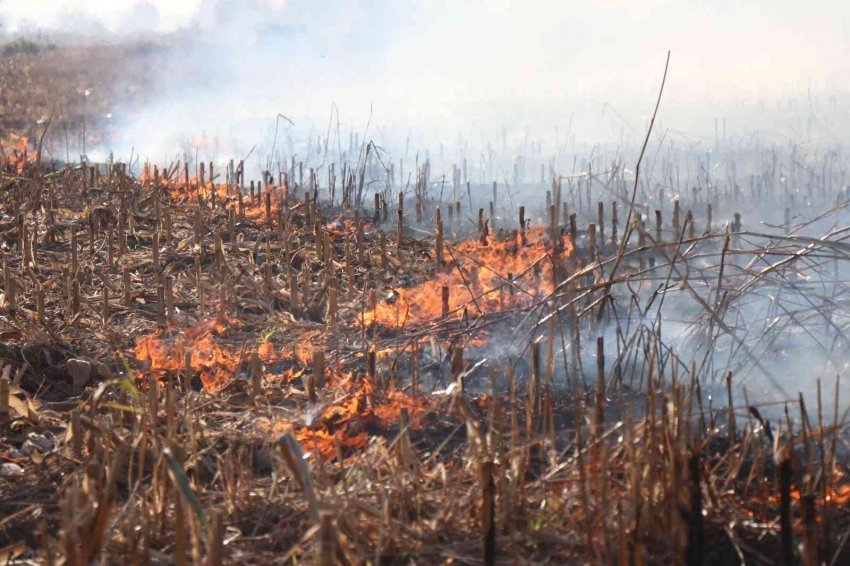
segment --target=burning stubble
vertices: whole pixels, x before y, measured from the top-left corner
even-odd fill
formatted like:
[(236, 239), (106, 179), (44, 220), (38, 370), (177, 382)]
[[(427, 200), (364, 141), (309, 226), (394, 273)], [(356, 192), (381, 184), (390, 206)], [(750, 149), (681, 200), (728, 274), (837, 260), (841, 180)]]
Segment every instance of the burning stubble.
[[(79, 163), (48, 160), (39, 135), (0, 152), (3, 271), (0, 418), (5, 554), (37, 553), (44, 563), (171, 559), (177, 564), (281, 561), (333, 563), (546, 561), (626, 564), (662, 560), (691, 565), (745, 559), (808, 564), (842, 560), (849, 488), (844, 473), (846, 331), (846, 155), (828, 134), (822, 145), (775, 143), (765, 135), (734, 133), (719, 116), (707, 143), (685, 143), (652, 119), (643, 146), (623, 130), (616, 142), (583, 146), (568, 129), (553, 138), (496, 122), (440, 140), (404, 132), (409, 126), (343, 125), (334, 104), (329, 126), (314, 127), (278, 113), (264, 142), (246, 149), (210, 134), (220, 117), (208, 111), (184, 147), (142, 160), (90, 155)], [(38, 536), (25, 534), (44, 516)], [(830, 109), (810, 99), (815, 113)]]

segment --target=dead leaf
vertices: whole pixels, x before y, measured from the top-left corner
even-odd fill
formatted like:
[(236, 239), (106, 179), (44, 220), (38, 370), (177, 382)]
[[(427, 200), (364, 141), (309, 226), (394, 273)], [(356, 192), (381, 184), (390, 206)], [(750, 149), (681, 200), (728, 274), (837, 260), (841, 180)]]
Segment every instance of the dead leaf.
[(35, 406), (31, 400), (28, 397), (26, 401), (27, 410), (27, 414), (28, 420), (34, 424), (34, 425), (38, 425), (40, 422), (40, 418), (37, 410)]
[(9, 395), (9, 404), (10, 408), (17, 412), (19, 417), (23, 417), (28, 415), (28, 406), (26, 402), (20, 399), (14, 395)]
[(15, 329), (0, 331), (0, 340), (6, 341), (17, 340), (21, 339), (23, 335), (19, 330)]
[(67, 363), (68, 371), (72, 377), (73, 389), (76, 392), (80, 391), (89, 381), (91, 377), (92, 368), (92, 364), (86, 360), (74, 359), (69, 359)]
[(9, 564), (18, 557), (25, 553), (29, 549), (24, 541), (19, 541), (1, 549), (0, 550), (0, 564)]

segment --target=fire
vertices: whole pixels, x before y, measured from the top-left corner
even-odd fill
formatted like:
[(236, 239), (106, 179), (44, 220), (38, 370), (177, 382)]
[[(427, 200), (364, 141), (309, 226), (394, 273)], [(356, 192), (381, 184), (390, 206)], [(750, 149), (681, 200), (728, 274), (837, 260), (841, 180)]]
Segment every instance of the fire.
[(199, 195), (206, 200), (210, 200), (214, 193), (217, 202), (224, 202), (228, 195), (227, 186), (223, 184), (217, 184), (207, 181), (201, 185), (197, 177), (190, 177), (188, 183), (184, 182), (170, 184), (170, 197), (173, 202), (178, 203), (189, 201), (196, 201)]
[[(189, 362), (193, 371), (199, 374), (206, 390), (212, 393), (218, 392), (228, 384), (236, 373), (241, 356), (240, 349), (229, 349), (216, 339), (226, 331), (240, 326), (237, 320), (208, 318), (175, 336), (164, 330), (137, 339), (133, 354), (135, 358), (148, 364), (148, 374), (163, 379), (167, 373), (183, 371), (185, 366), (185, 353), (189, 351)], [(262, 362), (268, 364), (290, 362), (290, 367), (282, 374), (268, 376), (277, 381), (290, 382), (300, 377), (311, 363), (314, 350), (318, 347), (311, 344), (314, 338), (318, 340), (318, 331), (304, 333), (301, 340), (293, 344), (288, 344), (286, 350), (279, 349), (269, 340), (264, 340), (256, 349)], [(330, 383), (341, 380), (332, 375)]]
[[(340, 214), (333, 220), (327, 223), (325, 229), (329, 236), (330, 240), (336, 243), (343, 242), (346, 236), (354, 237), (356, 227), (353, 220), (349, 217)], [(371, 221), (363, 219), (362, 223), (364, 231), (368, 231), (373, 225)]]
[(138, 339), (133, 353), (136, 358), (150, 364), (149, 375), (163, 380), (167, 373), (182, 371), (185, 363), (184, 359), (185, 353), (189, 347), (189, 362), (192, 370), (198, 373), (206, 390), (212, 393), (219, 391), (228, 383), (234, 374), (238, 363), (238, 358), (234, 353), (220, 346), (212, 337), (222, 332), (225, 323), (216, 319), (210, 319), (199, 324), (173, 339), (160, 332)]
[(841, 478), (837, 478), (828, 488), (826, 498), (831, 502), (840, 505), (845, 505), (850, 502), (850, 485), (845, 483), (840, 485), (836, 482)]
[(368, 439), (368, 435), (365, 431), (352, 435), (344, 434), (342, 430), (332, 434), (323, 430), (314, 431), (307, 428), (301, 428), (295, 432), (296, 439), (298, 439), (305, 451), (309, 451), (313, 450), (318, 451), (323, 460), (330, 460), (335, 455), (335, 439), (338, 438), (342, 448), (357, 449), (361, 449), (365, 447)]
[[(827, 502), (840, 505), (844, 505), (850, 502), (850, 484), (843, 482), (844, 474), (838, 470), (825, 490), (825, 498), (822, 492), (818, 491), (816, 499), (818, 505), (824, 505), (824, 497)], [(791, 499), (797, 501), (803, 497), (798, 487), (792, 487), (790, 494)], [(779, 494), (771, 498), (772, 502), (778, 504), (780, 500)]]
[[(492, 241), (486, 246), (473, 239), (458, 245), (448, 257), (454, 257), (449, 267), (434, 278), (417, 285), (403, 289), (393, 288), (386, 299), (378, 304), (376, 309), (366, 312), (363, 321), (367, 325), (375, 323), (387, 326), (428, 323), (442, 318), (442, 287), (449, 287), (449, 313), (460, 312), (465, 307), (471, 315), (532, 304), (536, 298), (551, 292), (554, 288), (548, 236), (544, 227), (538, 226), (527, 231), (525, 244), (517, 240)], [(568, 256), (573, 247), (566, 237), (563, 241), (563, 255)]]
[(360, 450), (366, 446), (369, 434), (364, 431), (354, 434), (348, 434), (343, 429), (332, 433), (324, 429), (315, 430), (307, 427), (298, 427), (287, 421), (277, 421), (279, 422), (261, 425), (262, 429), (271, 434), (280, 434), (291, 431), (301, 444), (305, 454), (311, 455), (317, 452), (323, 460), (332, 460), (336, 455), (336, 440), (338, 439), (342, 449)]
[[(403, 392), (395, 391), (378, 397), (375, 384), (361, 375), (331, 373), (328, 383), (347, 390), (348, 394), (326, 406), (308, 407), (303, 425), (286, 420), (263, 426), (266, 431), (276, 434), (292, 430), (306, 452), (317, 452), (324, 460), (336, 457), (336, 443), (338, 439), (341, 448), (357, 450), (365, 447), (369, 437), (366, 427), (372, 423), (385, 427), (392, 427), (400, 421), (402, 410), (407, 408), (411, 428), (418, 428), (430, 407), (430, 400), (425, 397), (413, 397)], [(319, 410), (320, 414), (310, 414), (315, 410)]]
[[(449, 264), (432, 279), (404, 289), (393, 289), (365, 318), (366, 323), (397, 327), (406, 324), (426, 324), (442, 318), (442, 286), (450, 288), (449, 310), (459, 314), (465, 307), (470, 315), (529, 305), (554, 288), (550, 241), (544, 226), (532, 227), (522, 238), (483, 244), (476, 240), (461, 243), (445, 254)], [(429, 396), (410, 394), (392, 387), (380, 388), (374, 377), (366, 375), (361, 351), (336, 365), (328, 363), (323, 377), (324, 388), (317, 391), (317, 400), (308, 403), (302, 394), (295, 397), (305, 404), (302, 414), (268, 425), (269, 432), (292, 431), (306, 450), (327, 459), (336, 457), (337, 448), (356, 450), (367, 446), (370, 426), (393, 431), (406, 413), (410, 427), (419, 427), (431, 409), (433, 402)], [(178, 333), (163, 331), (138, 339), (134, 351), (135, 357), (147, 364), (146, 376), (163, 379), (169, 372), (182, 372), (187, 362), (210, 394), (220, 392), (231, 382), (250, 356), (238, 342), (228, 343), (225, 335), (239, 322), (232, 320), (208, 319)], [(254, 347), (265, 368), (263, 378), (266, 383), (301, 389), (304, 377), (312, 371), (314, 351), (327, 351), (327, 332), (325, 328), (302, 329), (280, 342), (268, 336)], [(226, 197), (228, 186), (222, 185), (172, 182), (169, 186), (174, 200), (196, 197), (209, 190)], [(350, 218), (341, 215), (328, 224), (329, 235), (336, 241), (352, 234), (355, 228)], [(265, 197), (243, 200), (243, 212), (246, 218), (264, 220), (266, 215)], [(285, 194), (273, 185), (262, 189), (277, 206)], [(488, 338), (483, 334), (466, 338), (466, 347), (486, 346)], [(381, 356), (398, 356), (409, 344), (379, 349)], [(238, 200), (229, 197), (218, 201), (226, 208), (238, 207)], [(568, 256), (573, 247), (566, 238), (562, 243), (562, 257)], [(433, 339), (422, 338), (419, 347), (433, 346)]]
[[(223, 183), (215, 183), (206, 179), (202, 184), (197, 177), (191, 177), (188, 182), (183, 181), (170, 183), (162, 182), (167, 185), (171, 201), (175, 203), (195, 202), (201, 197), (208, 202), (214, 199), (219, 207), (223, 206), (227, 210), (233, 210), (238, 216), (239, 206), (238, 189), (234, 189)], [(281, 204), (286, 200), (286, 188), (272, 185), (258, 187), (253, 199), (249, 195), (243, 194), (242, 200), (244, 217), (255, 222), (266, 222), (270, 220), (267, 216), (265, 201), (265, 195), (269, 194), (271, 209), (272, 213), (280, 208)]]
[(204, 135), (196, 136), (195, 139), (187, 146), (197, 150), (215, 150), (218, 145), (218, 139), (214, 137), (211, 138)]
[(391, 392), (379, 398), (375, 394), (374, 384), (363, 378), (347, 381), (353, 389), (348, 396), (326, 408), (312, 426), (296, 429), (296, 436), (302, 443), (305, 450), (316, 450), (325, 458), (333, 457), (335, 450), (335, 439), (338, 438), (342, 448), (359, 449), (364, 447), (369, 436), (365, 429), (368, 424), (375, 423), (385, 427), (391, 427), (400, 421), (402, 409), (407, 409), (412, 427), (417, 428), (422, 417), (428, 411), (429, 401), (424, 397), (414, 397), (402, 392)]
[[(400, 421), (403, 410), (407, 410), (411, 426), (416, 427), (429, 410), (430, 400), (423, 396), (414, 397), (401, 391), (378, 392), (377, 384), (361, 372), (346, 372), (328, 368), (325, 378), (325, 391), (342, 392), (342, 397), (329, 402), (325, 399), (314, 406), (308, 405), (302, 422), (279, 422), (268, 427), (269, 432), (277, 433), (292, 430), (307, 452), (316, 452), (326, 459), (335, 457), (337, 440), (341, 448), (354, 450), (364, 448), (369, 437), (366, 427), (371, 424), (390, 428)], [(218, 338), (230, 327), (239, 325), (236, 321), (209, 319), (175, 336), (163, 331), (138, 339), (133, 353), (137, 359), (148, 364), (145, 376), (163, 380), (168, 373), (183, 371), (186, 353), (192, 370), (199, 375), (206, 390), (211, 393), (217, 393), (230, 383), (237, 371), (241, 355), (240, 349), (226, 347)], [(318, 331), (305, 333), (297, 344), (280, 349), (270, 340), (264, 340), (257, 348), (258, 355), (265, 364), (287, 363), (288, 367), (282, 371), (272, 372), (267, 369), (265, 377), (268, 383), (297, 384), (308, 370), (314, 349), (325, 347), (318, 343)], [(310, 346), (312, 339), (317, 341), (316, 346)]]
[(22, 137), (12, 146), (11, 153), (7, 153), (1, 143), (0, 146), (0, 165), (4, 164), (9, 167), (14, 174), (19, 175), (23, 174), (27, 164), (35, 162), (35, 155), (29, 152), (29, 141), (27, 137)]
[[(846, 481), (844, 472), (837, 470), (823, 490), (816, 488), (814, 494), (817, 508), (830, 504), (842, 506), (850, 503), (850, 484)], [(766, 498), (759, 495), (754, 495), (745, 499), (741, 505), (735, 505), (738, 509), (749, 517), (768, 520), (772, 518), (781, 502), (781, 497), (779, 493), (773, 493)], [(803, 494), (799, 487), (792, 485), (789, 493), (791, 501), (801, 501)], [(800, 529), (803, 527), (799, 524), (795, 528)]]
[(375, 409), (376, 416), (381, 420), (383, 424), (388, 425), (399, 421), (402, 409), (407, 409), (411, 420), (413, 428), (418, 428), (418, 419), (428, 411), (428, 399), (425, 397), (413, 397), (405, 393), (396, 391), (389, 394), (386, 402), (378, 405)]
[(277, 355), (275, 351), (274, 346), (269, 340), (265, 340), (258, 349), (258, 354), (263, 361), (268, 362), (276, 361)]

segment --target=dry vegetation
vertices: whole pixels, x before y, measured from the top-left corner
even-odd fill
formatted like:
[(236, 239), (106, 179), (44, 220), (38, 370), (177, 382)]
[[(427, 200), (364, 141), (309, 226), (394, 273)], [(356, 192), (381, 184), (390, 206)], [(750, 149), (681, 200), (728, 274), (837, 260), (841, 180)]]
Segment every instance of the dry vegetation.
[(149, 81), (153, 72), (147, 46), (143, 45), (105, 47), (101, 45), (45, 45), (32, 43), (36, 48), (14, 48), (11, 55), (0, 56), (0, 150), (16, 145), (23, 137), (34, 145), (44, 131), (45, 124), (52, 118), (52, 124), (43, 144), (45, 159), (66, 161), (76, 159), (82, 154), (84, 137), (89, 148), (102, 143), (109, 132), (109, 114), (122, 115), (144, 103), (149, 92)]
[[(805, 199), (784, 194), (763, 148), (735, 148), (738, 160), (754, 155), (764, 174), (745, 189), (711, 183), (681, 200), (626, 180), (622, 155), (609, 161), (606, 173), (552, 179), (547, 206), (516, 207), (508, 186), (464, 188), (455, 175), (451, 202), (439, 201), (442, 189), (423, 165), (405, 198), (367, 144), (356, 162), (335, 165), (325, 180), (296, 164), (257, 183), (245, 179), (240, 164), (149, 164), (135, 177), (121, 163), (45, 166), (32, 145), (15, 143), (0, 160), (0, 239), (3, 273), (0, 318), (0, 563), (75, 564), (437, 564), (466, 563), (717, 564), (846, 563), (850, 485), (846, 482), (838, 379), (810, 400), (796, 395), (777, 399), (786, 417), (765, 419), (772, 406), (751, 404), (734, 371), (767, 364), (758, 347), (798, 328), (843, 339), (846, 285), (831, 268), (847, 254), (841, 229), (819, 239), (799, 236), (813, 223), (793, 220), (792, 207), (815, 207), (836, 223), (849, 202), (826, 161)], [(89, 87), (91, 78), (49, 53), (5, 59), (2, 91), (5, 123), (35, 141), (51, 108), (60, 108), (51, 127), (79, 128), (79, 89)], [(685, 358), (655, 325), (657, 302), (676, 292), (691, 303), (698, 352)], [(767, 198), (790, 206), (776, 235), (743, 230), (740, 218), (725, 228), (712, 216), (750, 209)], [(771, 311), (765, 332), (740, 320), (760, 294), (799, 292), (804, 280), (830, 285), (805, 285), (803, 305)], [(644, 208), (629, 209), (637, 192), (659, 209), (652, 227)], [(710, 353), (728, 349), (742, 362), (714, 362)], [(728, 403), (711, 402), (717, 390), (727, 391)], [(382, 186), (372, 201), (363, 187)]]

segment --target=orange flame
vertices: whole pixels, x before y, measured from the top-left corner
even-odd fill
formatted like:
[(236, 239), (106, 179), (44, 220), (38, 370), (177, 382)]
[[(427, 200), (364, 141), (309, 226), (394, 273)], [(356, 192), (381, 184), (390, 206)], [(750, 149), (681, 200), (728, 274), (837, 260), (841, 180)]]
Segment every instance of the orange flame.
[[(392, 290), (397, 302), (382, 301), (375, 310), (366, 314), (365, 322), (394, 326), (427, 323), (442, 317), (441, 287), (448, 286), (451, 292), (450, 309), (459, 310), (464, 305), (484, 312), (527, 305), (554, 289), (551, 260), (551, 243), (543, 226), (529, 229), (523, 240), (493, 241), (486, 245), (471, 240), (451, 249), (452, 266), (434, 279), (403, 290)], [(325, 376), (326, 390), (333, 390), (337, 398), (328, 404), (309, 408), (305, 418), (268, 425), (271, 432), (292, 431), (306, 450), (327, 458), (334, 458), (338, 445), (346, 449), (362, 449), (370, 437), (366, 428), (371, 424), (386, 428), (398, 423), (404, 411), (408, 414), (410, 425), (416, 428), (431, 408), (429, 396), (413, 396), (401, 391), (378, 391), (376, 382), (360, 373), (349, 373), (329, 367)], [(234, 346), (229, 346), (219, 336), (237, 322), (228, 320), (208, 319), (178, 334), (163, 331), (136, 341), (135, 357), (148, 363), (147, 375), (161, 379), (169, 372), (182, 371), (186, 362), (199, 375), (208, 392), (222, 391), (235, 375), (242, 353)], [(294, 383), (309, 370), (315, 349), (324, 347), (325, 334), (320, 330), (302, 331), (297, 339), (278, 345), (270, 340), (263, 341), (256, 350), (266, 366), (266, 380), (271, 383)], [(350, 219), (341, 217), (334, 220), (327, 231), (336, 239), (352, 234), (354, 227)], [(245, 199), (245, 216), (265, 220), (265, 199)], [(180, 185), (172, 195), (174, 199), (192, 197), (191, 190), (204, 191), (191, 183)], [(271, 186), (262, 188), (276, 204), (284, 196), (281, 190)], [(486, 345), (486, 336), (480, 335), (467, 342), (470, 347)], [(568, 256), (573, 247), (567, 239), (562, 242), (564, 256)], [(223, 201), (228, 208), (238, 206), (238, 201), (228, 199)], [(211, 189), (226, 192), (227, 186), (208, 184)], [(397, 346), (381, 353), (398, 353)], [(319, 412), (309, 417), (311, 409)]]
[[(497, 311), (501, 308), (513, 308), (531, 304), (535, 298), (551, 292), (554, 288), (551, 262), (547, 258), (551, 250), (547, 233), (543, 226), (530, 228), (526, 235), (526, 243), (512, 240), (504, 241), (491, 241), (487, 246), (473, 239), (458, 245), (452, 253), (453, 259), (451, 271), (442, 272), (435, 278), (405, 289), (395, 289), (376, 308), (365, 313), (363, 322), (368, 325), (375, 323), (387, 326), (402, 326), (406, 324), (422, 324), (442, 318), (442, 287), (449, 287), (449, 313), (457, 312), (466, 307), (471, 314)], [(569, 256), (572, 246), (568, 238), (563, 238), (563, 256)]]
[(222, 389), (234, 374), (238, 362), (236, 356), (213, 340), (211, 336), (219, 334), (223, 331), (225, 322), (213, 318), (199, 324), (173, 339), (166, 336), (163, 331), (138, 339), (133, 354), (137, 359), (150, 363), (150, 376), (162, 379), (169, 372), (184, 370), (184, 355), (187, 345), (191, 345), (189, 361), (192, 370), (198, 373), (205, 388), (212, 393)]
[(305, 452), (317, 452), (324, 460), (336, 457), (336, 440), (339, 440), (340, 448), (357, 450), (365, 447), (369, 436), (365, 428), (370, 422), (386, 427), (392, 426), (399, 421), (402, 409), (407, 408), (412, 428), (418, 428), (430, 405), (429, 399), (425, 397), (413, 397), (401, 392), (392, 392), (383, 397), (376, 398), (374, 384), (361, 376), (356, 376), (345, 374), (331, 374), (331, 382), (342, 385), (349, 390), (349, 394), (324, 408), (319, 416), (308, 426), (299, 426), (290, 421), (281, 421), (265, 427), (269, 432), (278, 433), (293, 431), (296, 438), (300, 441)]
[(0, 165), (4, 164), (11, 169), (14, 174), (22, 176), (28, 163), (34, 163), (36, 158), (35, 154), (29, 152), (29, 142), (27, 137), (21, 137), (13, 146), (10, 154), (8, 155), (0, 143)]

